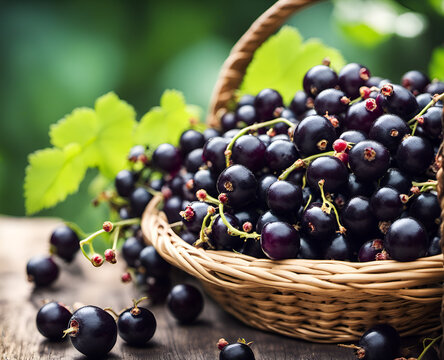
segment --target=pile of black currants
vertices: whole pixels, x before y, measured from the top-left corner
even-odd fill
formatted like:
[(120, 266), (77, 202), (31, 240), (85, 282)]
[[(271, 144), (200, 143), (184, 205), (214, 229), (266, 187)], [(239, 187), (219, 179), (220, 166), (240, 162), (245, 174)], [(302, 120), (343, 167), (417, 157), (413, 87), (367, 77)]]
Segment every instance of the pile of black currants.
[[(115, 184), (118, 195), (126, 200), (126, 204), (117, 209), (123, 219), (141, 215), (154, 193), (160, 192), (163, 197), (163, 210), (179, 235), (189, 243), (209, 249), (234, 251), (259, 258), (282, 259), (289, 258), (364, 261), (391, 259), (406, 261), (438, 254), (440, 250), (439, 241), (440, 206), (437, 198), (435, 177), (439, 164), (436, 158), (442, 139), (441, 119), (444, 94), (444, 82), (432, 82), (420, 71), (409, 71), (402, 78), (400, 86), (386, 79), (371, 76), (366, 67), (356, 63), (349, 63), (337, 74), (327, 62), (309, 69), (303, 80), (304, 91), (298, 91), (286, 107), (281, 95), (273, 89), (264, 89), (255, 96), (244, 95), (221, 118), (221, 131), (209, 128), (202, 133), (191, 128), (181, 135), (179, 148), (167, 143), (158, 146), (152, 153), (140, 146), (133, 148), (129, 158), (144, 164), (137, 170), (123, 170), (116, 177)], [(156, 170), (164, 174), (162, 178), (151, 179), (143, 174)]]

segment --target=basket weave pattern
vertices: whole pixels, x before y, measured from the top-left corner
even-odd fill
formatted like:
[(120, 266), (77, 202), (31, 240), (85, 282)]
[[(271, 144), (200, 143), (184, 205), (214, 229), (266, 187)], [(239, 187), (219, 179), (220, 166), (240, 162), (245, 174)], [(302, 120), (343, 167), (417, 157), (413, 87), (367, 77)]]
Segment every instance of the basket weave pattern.
[[(208, 293), (227, 311), (245, 323), (257, 328), (311, 341), (329, 343), (351, 341), (358, 339), (366, 328), (378, 322), (389, 322), (400, 332), (400, 336), (430, 334), (441, 327), (439, 316), (443, 291), (444, 272), (442, 255), (418, 259), (413, 262), (398, 262), (390, 260), (361, 263), (325, 260), (308, 260), (292, 259), (277, 261), (256, 258), (231, 252), (198, 249), (188, 244), (173, 232), (168, 224), (165, 214), (157, 210), (162, 200), (158, 195), (151, 201), (142, 217), (142, 230), (147, 241), (152, 244), (164, 259), (200, 280)], [(255, 50), (293, 13), (315, 1), (303, 0), (280, 0), (262, 15), (250, 28), (235, 46), (224, 64), (211, 101), (208, 125), (217, 126), (227, 104), (240, 84), (246, 68)], [(441, 170), (440, 183), (444, 183), (444, 177)], [(444, 199), (440, 198), (443, 206)]]

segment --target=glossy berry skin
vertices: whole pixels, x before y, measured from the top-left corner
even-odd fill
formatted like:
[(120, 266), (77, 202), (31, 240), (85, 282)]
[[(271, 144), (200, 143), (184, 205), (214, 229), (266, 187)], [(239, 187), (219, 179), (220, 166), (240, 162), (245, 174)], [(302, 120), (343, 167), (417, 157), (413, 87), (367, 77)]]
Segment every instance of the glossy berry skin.
[(167, 306), (173, 316), (180, 322), (186, 324), (190, 323), (196, 320), (200, 313), (202, 312), (204, 304), (204, 300), (200, 291), (194, 286), (187, 284), (180, 284), (173, 287), (167, 298)]
[(382, 105), (385, 111), (399, 116), (406, 121), (410, 119), (416, 115), (419, 111), (418, 104), (414, 95), (408, 90), (399, 85), (393, 85), (389, 84), (385, 86), (392, 86), (393, 90), (390, 95), (385, 95)]
[(427, 250), (428, 240), (427, 233), (421, 224), (417, 220), (407, 217), (395, 221), (390, 227), (384, 239), (384, 244), (388, 252), (393, 259), (399, 261), (412, 261), (418, 258), (425, 256)]
[(68, 262), (71, 262), (79, 249), (79, 239), (76, 233), (68, 226), (64, 225), (56, 228), (51, 235), (50, 242), (51, 252), (56, 255)]
[(442, 253), (441, 247), (440, 244), (440, 237), (438, 236), (434, 236), (430, 242), (427, 252), (427, 256), (432, 256), (437, 255)]
[(37, 287), (42, 286), (47, 286), (51, 284), (58, 278), (59, 274), (59, 267), (53, 260), (50, 256), (41, 255), (32, 257), (28, 262), (26, 268), (28, 279), (28, 281), (33, 282)]
[(179, 150), (171, 144), (166, 144), (166, 143), (158, 146), (154, 152), (152, 158), (152, 162), (155, 167), (163, 171), (168, 173), (177, 171), (180, 167), (182, 162), (181, 156)]
[(360, 262), (364, 262), (373, 261), (377, 260), (377, 255), (381, 253), (383, 249), (383, 241), (379, 239), (372, 239), (374, 240), (369, 240), (364, 243), (361, 247), (358, 254), (358, 261)]
[(419, 94), (424, 92), (425, 89), (430, 82), (430, 79), (425, 74), (421, 72), (416, 70), (412, 70), (404, 74), (401, 79), (401, 85), (414, 94), (415, 96)]
[(297, 259), (321, 259), (321, 252), (319, 244), (317, 244), (301, 236), (300, 241), (300, 248), (299, 252), (297, 256)]
[(69, 321), (72, 315), (70, 311), (64, 306), (56, 302), (51, 302), (42, 306), (38, 312), (36, 318), (36, 322), (37, 328), (40, 333), (47, 338), (51, 340), (57, 341), (62, 339), (64, 334), (63, 331), (67, 329)]
[(400, 143), (396, 154), (396, 158), (399, 169), (408, 175), (415, 176), (420, 176), (425, 172), (434, 159), (434, 153), (433, 148), (428, 140), (418, 136), (409, 136)]
[(441, 117), (443, 112), (441, 107), (434, 106), (428, 109), (422, 117), (422, 124), (419, 124), (424, 131), (427, 136), (432, 139), (439, 139), (442, 135), (442, 126)]
[(313, 107), (313, 98), (309, 97), (304, 91), (297, 91), (294, 96), (291, 102), (289, 107), (296, 116), (299, 117), (303, 114), (308, 110)]
[(376, 180), (383, 176), (389, 167), (390, 161), (390, 155), (388, 150), (381, 144), (375, 141), (367, 140), (366, 141), (362, 141), (355, 145), (349, 152), (349, 165), (358, 180), (367, 181)]
[(325, 181), (324, 186), (324, 190), (328, 192), (336, 192), (347, 183), (349, 174), (347, 168), (341, 160), (333, 156), (322, 156), (311, 162), (306, 173), (308, 183), (312, 189), (316, 189), (319, 187), (318, 183), (321, 179)]
[(69, 322), (69, 327), (76, 327), (78, 328), (77, 332), (71, 333), (70, 338), (73, 345), (77, 350), (88, 357), (97, 358), (104, 356), (114, 347), (117, 337), (117, 328), (116, 323), (113, 317), (105, 311), (95, 306), (88, 305), (81, 308), (74, 312)]
[(136, 162), (140, 156), (145, 154), (145, 150), (146, 150), (145, 146), (139, 145), (134, 145), (130, 150), (128, 155), (128, 159), (133, 162)]
[(438, 81), (433, 81), (426, 87), (425, 92), (426, 92), (432, 95), (444, 93), (444, 82)]
[(202, 165), (204, 164), (203, 159), (203, 150), (202, 148), (198, 148), (193, 150), (189, 153), (187, 155), (184, 162), (185, 167), (188, 172), (193, 173), (197, 172)]
[(184, 230), (179, 233), (179, 237), (186, 242), (191, 245), (199, 238), (199, 235), (198, 235), (186, 230)]
[(392, 360), (398, 357), (400, 350), (400, 337), (397, 331), (391, 326), (387, 324), (378, 324), (367, 330), (360, 339), (358, 346), (364, 350), (365, 357), (361, 357), (366, 360)]
[(228, 205), (235, 207), (238, 206), (244, 206), (255, 200), (257, 181), (252, 172), (244, 166), (235, 164), (227, 168), (220, 174), (216, 185), (219, 193), (226, 193), (228, 198)]
[(240, 209), (234, 212), (233, 215), (237, 220), (241, 228), (245, 222), (250, 222), (253, 226), (254, 229), (259, 217), (259, 214), (256, 208), (256, 206), (251, 206), (243, 209)]
[(234, 343), (225, 346), (221, 351), (219, 356), (219, 360), (255, 360), (254, 354), (250, 347), (246, 344), (240, 343)]
[(122, 170), (116, 175), (115, 180), (115, 187), (118, 194), (123, 197), (128, 197), (134, 189), (135, 181), (135, 180), (133, 175), (134, 174), (127, 170)]
[(162, 177), (161, 179), (154, 179), (150, 181), (149, 186), (153, 189), (157, 191), (161, 191), (162, 187), (165, 185), (165, 181)]
[[(244, 244), (244, 240), (237, 236), (233, 236), (228, 234), (228, 227), (224, 224), (219, 214), (215, 219), (211, 228), (210, 238), (212, 245), (216, 247), (216, 249), (221, 250), (236, 251), (240, 251)], [(229, 224), (235, 228), (239, 229), (239, 223), (237, 219), (233, 216), (229, 214), (224, 214)]]
[(180, 212), (182, 209), (183, 202), (181, 197), (176, 195), (173, 196), (165, 200), (163, 210), (164, 212), (167, 217), (169, 223), (172, 223), (183, 220), (182, 219), (180, 215)]
[(324, 259), (329, 260), (333, 260), (344, 261), (351, 260), (351, 255), (352, 253), (351, 246), (347, 239), (341, 234), (337, 234), (324, 248)]
[(298, 211), (302, 204), (302, 192), (301, 187), (286, 181), (277, 181), (269, 186), (267, 193), (267, 203), (269, 208), (274, 212), (278, 214), (286, 214), (296, 212)]
[(257, 240), (249, 238), (244, 243), (244, 245), (240, 252), (245, 255), (248, 255), (257, 258), (267, 258), (267, 257), (263, 251), (261, 245), (260, 240)]
[(188, 209), (191, 213), (190, 217), (183, 218), (184, 225), (187, 230), (196, 233), (200, 231), (203, 219), (207, 214), (207, 210), (209, 205), (203, 202), (196, 201), (190, 203), (185, 211)]
[(141, 187), (139, 187), (134, 190), (131, 194), (129, 199), (132, 212), (133, 212), (134, 216), (139, 217), (141, 217), (146, 207), (153, 197), (147, 190)]
[(254, 106), (257, 112), (259, 119), (263, 121), (272, 119), (275, 117), (274, 114), (275, 109), (283, 106), (283, 102), (282, 97), (276, 90), (266, 88), (262, 90), (257, 94), (255, 99)]
[(171, 267), (169, 263), (164, 260), (157, 252), (153, 246), (147, 246), (139, 253), (139, 260), (140, 264), (145, 270), (145, 274), (149, 276), (160, 277), (167, 275), (169, 272)]
[(333, 214), (328, 214), (321, 209), (322, 203), (315, 202), (311, 203), (303, 213), (301, 221), (302, 230), (307, 234), (308, 238), (317, 242), (331, 239), (334, 235), (336, 230), (336, 224)]
[(339, 137), (339, 138), (351, 143), (356, 144), (367, 139), (367, 137), (363, 132), (356, 130), (347, 130), (349, 131), (344, 131)]
[(139, 258), (140, 252), (144, 249), (145, 245), (135, 237), (133, 236), (126, 239), (122, 246), (121, 252), (122, 256), (126, 262), (129, 267), (135, 267), (139, 266)]
[(237, 104), (237, 107), (240, 107), (246, 105), (254, 105), (255, 97), (255, 96), (247, 94), (244, 94), (239, 100)]
[(270, 185), (277, 181), (277, 177), (273, 175), (269, 174), (261, 177), (258, 181), (257, 194), (257, 198), (262, 206), (267, 206), (267, 192)]
[(289, 214), (276, 214), (271, 211), (265, 211), (259, 218), (256, 224), (256, 231), (257, 233), (261, 233), (263, 228), (267, 223), (272, 222), (280, 221), (281, 222), (286, 222), (290, 223), (290, 219), (288, 215)]
[(211, 138), (220, 136), (221, 135), (219, 131), (213, 128), (206, 128), (203, 133), (205, 141), (206, 142), (211, 139)]
[(394, 220), (399, 217), (403, 210), (403, 204), (400, 198), (400, 193), (396, 190), (390, 187), (382, 187), (374, 193), (371, 198), (370, 201), (372, 213), (375, 215), (378, 220), (389, 221)]
[(235, 112), (235, 117), (234, 119), (236, 123), (236, 125), (243, 126), (249, 126), (260, 121), (256, 108), (252, 105), (245, 105), (237, 108)]
[(436, 194), (432, 192), (424, 192), (414, 198), (410, 205), (409, 211), (409, 215), (417, 220), (428, 230), (432, 229), (437, 226), (440, 222), (440, 217), (441, 211), (439, 202)]
[(225, 138), (219, 137), (214, 137), (205, 143), (203, 150), (203, 159), (206, 164), (210, 170), (214, 173), (220, 173), (225, 167), (225, 157), (224, 153), (229, 142), (229, 140)]
[(364, 66), (360, 64), (356, 63), (349, 63), (342, 68), (338, 75), (338, 79), (339, 85), (342, 91), (346, 93), (349, 97), (353, 99), (359, 97), (359, 91), (360, 87), (365, 86), (371, 75), (369, 70)]
[(411, 180), (408, 176), (404, 174), (397, 168), (389, 168), (386, 174), (381, 178), (380, 183), (381, 188), (386, 186), (391, 187), (397, 190), (401, 194), (408, 194), (412, 185)]
[(319, 93), (314, 102), (314, 107), (317, 113), (318, 114), (323, 116), (327, 113), (331, 115), (339, 114), (345, 112), (348, 108), (348, 103), (349, 99), (347, 98), (345, 93), (339, 90), (330, 88), (326, 89)]
[(299, 252), (300, 246), (300, 240), (299, 233), (290, 224), (283, 222), (269, 222), (263, 228), (261, 234), (261, 245), (262, 249), (268, 258), (275, 260), (290, 258), (295, 258)]
[(153, 336), (156, 330), (157, 324), (155, 317), (151, 311), (142, 307), (138, 307), (136, 308), (128, 309), (119, 315), (117, 322), (119, 336), (130, 345), (137, 346), (141, 346), (147, 343)]
[(217, 196), (216, 181), (217, 179), (213, 173), (209, 170), (205, 169), (201, 169), (195, 173), (193, 177), (194, 185), (193, 191), (195, 192), (201, 189), (204, 189), (209, 195), (214, 197)]
[(234, 113), (232, 112), (227, 112), (222, 116), (220, 120), (222, 128), (223, 131), (226, 132), (237, 127), (237, 121)]
[(193, 150), (198, 148), (202, 148), (205, 142), (205, 140), (203, 134), (195, 130), (191, 129), (184, 131), (181, 135), (179, 140), (180, 148), (183, 154), (187, 154)]
[(305, 157), (319, 153), (331, 150), (333, 142), (337, 138), (335, 129), (329, 120), (324, 117), (317, 115), (310, 116), (301, 121), (295, 130), (293, 136), (293, 141), (301, 156)]
[(376, 226), (376, 220), (371, 210), (371, 206), (369, 201), (367, 198), (360, 196), (350, 199), (349, 201), (344, 207), (341, 213), (341, 217), (343, 224), (346, 228), (348, 232), (356, 234), (371, 234)]
[(334, 88), (338, 83), (338, 77), (336, 73), (330, 67), (323, 65), (316, 65), (307, 71), (304, 77), (303, 82), (303, 87), (305, 92), (310, 96), (315, 97), (322, 91), (329, 88)]
[(378, 142), (385, 146), (391, 153), (395, 153), (398, 147), (405, 135), (410, 134), (410, 129), (404, 121), (399, 116), (390, 114), (386, 114), (379, 117), (372, 126), (369, 133), (369, 138)]
[(251, 135), (245, 135), (238, 138), (235, 142), (233, 146), (232, 153), (232, 159), (235, 164), (243, 165), (253, 172), (257, 172), (264, 166), (265, 158), (265, 154), (266, 148), (265, 144), (256, 137)]
[(280, 172), (284, 170), (296, 161), (299, 157), (298, 151), (297, 151), (295, 146), (292, 142), (283, 140), (278, 140), (271, 143), (267, 148), (265, 154), (265, 158), (267, 166), (274, 172)]
[(370, 107), (366, 104), (366, 101), (362, 101), (349, 106), (345, 119), (343, 123), (348, 130), (357, 130), (362, 132), (367, 135), (368, 135), (372, 125), (377, 118), (382, 114), (382, 108), (376, 104), (376, 108)]

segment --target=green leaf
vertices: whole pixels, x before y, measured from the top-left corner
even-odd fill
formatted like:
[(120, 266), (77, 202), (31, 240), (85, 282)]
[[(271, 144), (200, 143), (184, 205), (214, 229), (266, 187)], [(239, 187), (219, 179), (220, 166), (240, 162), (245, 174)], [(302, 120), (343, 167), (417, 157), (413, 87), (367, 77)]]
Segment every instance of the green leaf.
[(435, 79), (435, 78), (444, 81), (444, 47), (438, 47), (434, 49), (434, 50), (431, 57), (431, 61), (429, 65), (429, 72), (430, 78)]
[(331, 60), (332, 69), (338, 70), (344, 66), (345, 61), (339, 51), (324, 45), (318, 40), (313, 39), (303, 43), (303, 39), (297, 30), (288, 26), (284, 26), (277, 34), (270, 37), (267, 41), (263, 43), (255, 53), (252, 61), (248, 67), (244, 78), (240, 88), (240, 95), (247, 94), (255, 95), (261, 90), (265, 88), (272, 88), (280, 92), (284, 99), (284, 103), (288, 104), (296, 91), (302, 89), (302, 81), (305, 74), (310, 68), (321, 63), (326, 56)]
[(69, 144), (64, 149), (50, 148), (37, 151), (29, 155), (29, 164), (26, 171), (24, 187), (25, 197), (25, 205), (27, 214), (32, 214), (37, 212), (44, 208), (52, 207), (59, 202), (64, 200), (68, 195), (76, 192), (86, 173), (87, 167), (82, 158), (78, 156), (81, 151), (81, 146), (77, 144)]
[(134, 109), (124, 101), (119, 99), (117, 95), (111, 92), (97, 99), (95, 105), (95, 109), (83, 108), (76, 109), (70, 114), (56, 124), (52, 125), (50, 131), (50, 139), (52, 144), (58, 148), (62, 148), (69, 144), (76, 144), (81, 147), (81, 151), (80, 155), (88, 166), (98, 166), (102, 174), (110, 178), (114, 177), (118, 172), (125, 167), (127, 154), (133, 143), (133, 133), (136, 122)]
[(370, 48), (375, 47), (384, 42), (388, 40), (391, 36), (391, 34), (384, 34), (379, 32), (365, 23), (352, 23), (343, 21), (339, 21), (338, 24), (340, 28), (344, 33), (350, 41), (359, 46), (366, 47)]
[(196, 115), (199, 115), (195, 107), (190, 107), (186, 105), (184, 96), (181, 92), (174, 90), (166, 90), (163, 94), (160, 101), (160, 106), (153, 108), (143, 116), (136, 130), (135, 139), (135, 143), (149, 146), (153, 148), (163, 143), (169, 143), (177, 146), (181, 133), (185, 130), (190, 127), (190, 119), (196, 119)]

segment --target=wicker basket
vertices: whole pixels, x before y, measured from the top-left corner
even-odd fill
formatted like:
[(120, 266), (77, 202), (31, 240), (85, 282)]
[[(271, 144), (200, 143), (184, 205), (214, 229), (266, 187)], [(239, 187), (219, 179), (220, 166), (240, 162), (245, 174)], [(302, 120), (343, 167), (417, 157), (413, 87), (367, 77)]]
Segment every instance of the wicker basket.
[[(378, 322), (390, 322), (403, 336), (429, 334), (441, 328), (439, 316), (443, 291), (441, 284), (444, 279), (443, 256), (439, 255), (420, 259), (413, 262), (379, 261), (363, 263), (322, 260), (303, 260), (293, 259), (277, 261), (256, 258), (231, 252), (198, 249), (188, 244), (175, 234), (168, 224), (165, 214), (158, 210), (161, 198), (156, 196), (150, 203), (142, 217), (142, 229), (146, 238), (168, 262), (192, 275), (201, 281), (205, 289), (225, 310), (247, 324), (260, 329), (316, 342), (331, 343), (357, 340), (365, 329)], [(281, 26), (288, 16), (312, 2), (308, 0), (279, 0), (256, 21), (234, 47), (224, 64), (213, 94), (208, 124), (216, 127), (226, 105), (232, 98), (241, 81), (254, 52), (265, 39)]]

